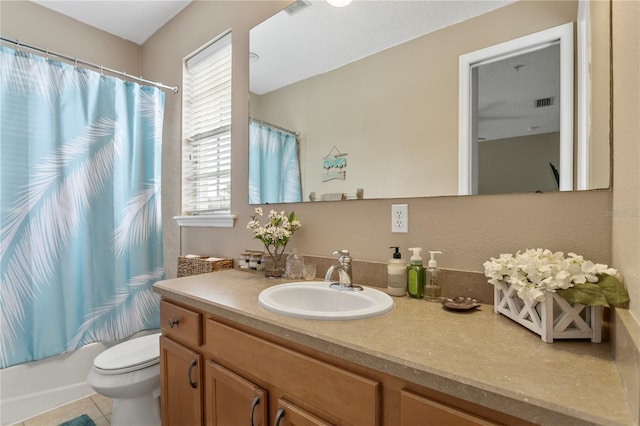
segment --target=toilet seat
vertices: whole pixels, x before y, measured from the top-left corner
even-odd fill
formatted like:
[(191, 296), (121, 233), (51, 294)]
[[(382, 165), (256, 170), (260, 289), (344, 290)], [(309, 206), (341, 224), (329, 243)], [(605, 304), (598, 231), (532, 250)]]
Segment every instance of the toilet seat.
[(159, 363), (159, 338), (162, 333), (157, 333), (129, 340), (112, 347), (99, 354), (94, 360), (94, 367), (100, 374), (109, 375), (121, 374), (139, 370), (152, 366)]

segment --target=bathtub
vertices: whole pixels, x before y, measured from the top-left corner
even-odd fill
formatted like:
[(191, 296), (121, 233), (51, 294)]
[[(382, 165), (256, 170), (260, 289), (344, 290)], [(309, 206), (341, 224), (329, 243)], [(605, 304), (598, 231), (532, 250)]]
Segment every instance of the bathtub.
[[(44, 359), (39, 361), (17, 365), (0, 370), (0, 424), (4, 426), (16, 423), (67, 403), (95, 393), (86, 383), (86, 377), (93, 363), (93, 358), (113, 344), (95, 343), (85, 346), (74, 352)], [(131, 338), (153, 333), (161, 332), (159, 330), (150, 330), (136, 334)]]

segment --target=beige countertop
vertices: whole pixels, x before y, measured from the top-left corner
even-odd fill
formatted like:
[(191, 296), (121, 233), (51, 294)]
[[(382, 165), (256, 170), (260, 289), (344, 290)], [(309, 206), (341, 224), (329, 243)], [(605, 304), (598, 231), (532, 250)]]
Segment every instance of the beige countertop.
[(558, 341), (548, 344), (522, 326), (501, 315), (494, 314), (492, 305), (483, 305), (476, 310), (462, 313), (447, 311), (439, 304), (403, 297), (394, 299), (394, 311), (379, 317), (347, 321), (321, 321), (292, 318), (267, 311), (258, 304), (258, 295), (265, 288), (288, 281), (266, 279), (260, 274), (229, 270), (157, 282), (154, 291), (167, 298), (294, 342), (456, 397), (541, 424), (556, 425), (632, 425), (631, 414), (624, 397), (622, 384), (607, 344), (598, 344), (580, 340)]

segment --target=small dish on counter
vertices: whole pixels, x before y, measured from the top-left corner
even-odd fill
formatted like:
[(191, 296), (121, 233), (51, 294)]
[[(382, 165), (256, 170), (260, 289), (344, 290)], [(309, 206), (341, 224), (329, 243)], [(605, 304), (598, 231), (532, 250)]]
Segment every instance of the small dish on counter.
[(449, 298), (442, 298), (441, 302), (444, 308), (455, 311), (467, 311), (475, 309), (481, 305), (477, 300), (469, 297), (459, 296), (461, 297)]

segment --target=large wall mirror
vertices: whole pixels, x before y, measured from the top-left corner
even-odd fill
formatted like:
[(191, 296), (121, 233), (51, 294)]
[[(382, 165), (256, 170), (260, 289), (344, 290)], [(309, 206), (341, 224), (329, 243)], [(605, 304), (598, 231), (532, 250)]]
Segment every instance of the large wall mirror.
[[(459, 58), (466, 54), (572, 22), (574, 29), (573, 113), (571, 118), (574, 148), (572, 182), (563, 189), (596, 189), (610, 187), (609, 2), (593, 1), (357, 1), (338, 9), (323, 1), (299, 0), (250, 31), (250, 96), (249, 187), (250, 204), (307, 201), (393, 198), (459, 195)], [(540, 149), (532, 145), (509, 145), (516, 155), (512, 162), (527, 164)], [(495, 192), (551, 191), (561, 189), (553, 184), (555, 176), (547, 160), (543, 174), (552, 184), (537, 188), (506, 188)], [(546, 88), (532, 95), (531, 102), (552, 98), (559, 100), (561, 95), (550, 92), (554, 82), (550, 81)], [(496, 118), (497, 109), (484, 111), (492, 120), (507, 122), (514, 111), (502, 112), (506, 116)], [(535, 69), (533, 62), (510, 64), (523, 72)], [(507, 141), (501, 143), (485, 144), (502, 153)], [(579, 142), (588, 150), (577, 150)]]

